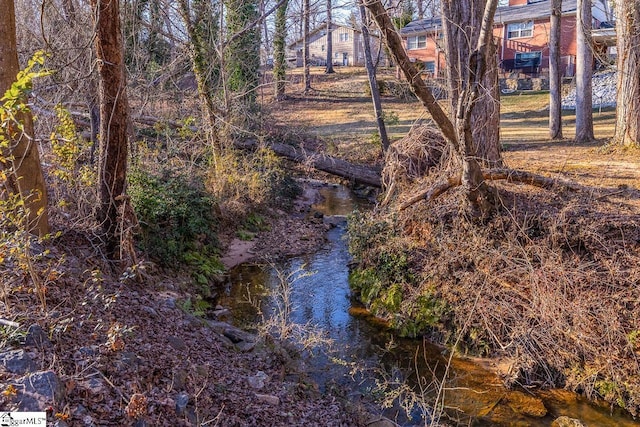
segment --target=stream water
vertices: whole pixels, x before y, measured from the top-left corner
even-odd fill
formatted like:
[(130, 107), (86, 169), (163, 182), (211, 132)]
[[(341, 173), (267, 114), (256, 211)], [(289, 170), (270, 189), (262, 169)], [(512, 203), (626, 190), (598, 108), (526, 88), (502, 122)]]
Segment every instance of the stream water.
[[(419, 399), (430, 404), (435, 400), (436, 392), (444, 378), (442, 397), (446, 408), (443, 415), (452, 425), (497, 426), (550, 426), (555, 418), (564, 415), (581, 420), (585, 426), (640, 426), (639, 422), (618, 411), (611, 412), (609, 407), (590, 403), (575, 394), (560, 390), (536, 392), (536, 396), (542, 399), (549, 413), (541, 418), (524, 415), (513, 408), (518, 404), (527, 406), (527, 393), (510, 391), (504, 388), (496, 375), (479, 364), (467, 359), (453, 358), (447, 371), (448, 360), (443, 349), (422, 341), (395, 338), (383, 323), (370, 316), (351, 298), (348, 280), (348, 266), (350, 259), (344, 237), (346, 225), (340, 224), (328, 232), (328, 243), (324, 249), (314, 254), (292, 259), (278, 266), (266, 268), (253, 265), (241, 265), (231, 272), (230, 285), (220, 304), (231, 308), (233, 322), (244, 327), (261, 318), (255, 307), (256, 300), (262, 300), (262, 311), (268, 316), (273, 305), (267, 295), (279, 282), (278, 273), (298, 278), (291, 284), (292, 321), (302, 325), (313, 325), (323, 331), (333, 342), (331, 353), (316, 352), (307, 361), (307, 372), (322, 389), (337, 386), (348, 389), (350, 397), (372, 399), (385, 393), (375, 385), (385, 379), (387, 395), (402, 384), (422, 392), (423, 398)], [(345, 215), (353, 211), (358, 202), (345, 187), (327, 186), (320, 191), (325, 200), (312, 208), (326, 215)], [(422, 425), (429, 420), (429, 411), (415, 404), (407, 416), (396, 401), (392, 407), (379, 412), (405, 426)], [(313, 274), (299, 276), (305, 271)]]

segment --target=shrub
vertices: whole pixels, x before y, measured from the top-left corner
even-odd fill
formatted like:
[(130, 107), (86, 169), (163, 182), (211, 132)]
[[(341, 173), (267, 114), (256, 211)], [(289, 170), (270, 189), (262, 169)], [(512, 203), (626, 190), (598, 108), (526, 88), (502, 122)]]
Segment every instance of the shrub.
[(192, 257), (186, 255), (195, 252), (205, 256), (214, 256), (218, 253), (216, 233), (218, 221), (214, 213), (215, 204), (213, 198), (205, 192), (204, 188), (186, 177), (171, 171), (163, 171), (159, 177), (143, 170), (135, 170), (130, 175), (129, 192), (142, 229), (141, 248), (151, 257), (167, 263), (176, 262), (189, 263)]

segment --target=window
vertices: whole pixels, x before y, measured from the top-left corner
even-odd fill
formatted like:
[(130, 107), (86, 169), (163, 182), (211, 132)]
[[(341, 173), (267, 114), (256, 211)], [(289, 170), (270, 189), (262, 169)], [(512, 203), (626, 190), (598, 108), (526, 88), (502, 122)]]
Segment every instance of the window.
[(515, 54), (514, 64), (515, 68), (535, 68), (540, 66), (542, 56), (541, 52), (519, 52)]
[(345, 42), (349, 41), (349, 33), (340, 33), (339, 36), (339, 41), (341, 42)]
[(424, 70), (426, 73), (433, 74), (435, 73), (435, 61), (426, 61), (424, 64)]
[(527, 37), (533, 37), (533, 21), (525, 21), (527, 22), (513, 23), (507, 25), (507, 38), (509, 39)]
[(426, 47), (426, 35), (421, 35), (419, 36), (414, 36), (408, 37), (407, 42), (407, 48), (408, 50), (424, 48)]
[(321, 45), (321, 51), (324, 52), (325, 50), (325, 45)]

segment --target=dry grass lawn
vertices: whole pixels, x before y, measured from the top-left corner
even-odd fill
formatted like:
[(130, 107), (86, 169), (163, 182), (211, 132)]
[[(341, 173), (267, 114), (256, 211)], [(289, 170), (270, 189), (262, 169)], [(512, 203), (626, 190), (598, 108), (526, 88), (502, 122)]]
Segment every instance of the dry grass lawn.
[[(602, 148), (614, 132), (615, 120), (615, 109), (594, 110), (594, 130), (597, 141), (590, 144), (575, 144), (572, 140), (575, 134), (575, 115), (573, 111), (563, 110), (564, 141), (549, 141), (548, 136), (547, 117), (548, 93), (504, 95), (501, 101), (501, 135), (506, 163), (510, 167), (527, 170), (550, 176), (558, 174), (593, 185), (608, 186), (625, 185), (640, 186), (640, 157), (636, 151), (606, 150)], [(326, 76), (322, 67), (312, 67), (312, 91), (306, 96), (303, 92), (301, 69), (288, 70), (291, 82), (287, 87), (288, 100), (281, 103), (271, 103), (271, 86), (263, 88), (262, 98), (268, 111), (279, 125), (321, 138), (325, 143), (328, 151), (354, 161), (370, 162), (380, 160), (381, 150), (375, 138), (376, 130), (372, 104), (367, 91), (368, 82), (365, 70), (346, 67), (336, 67), (336, 74)], [(418, 100), (406, 101), (384, 95), (383, 108), (387, 117), (394, 119), (388, 127), (388, 133), (393, 141), (404, 137), (413, 124), (430, 121), (430, 117)], [(382, 69), (378, 77), (379, 81), (395, 81), (395, 69)]]

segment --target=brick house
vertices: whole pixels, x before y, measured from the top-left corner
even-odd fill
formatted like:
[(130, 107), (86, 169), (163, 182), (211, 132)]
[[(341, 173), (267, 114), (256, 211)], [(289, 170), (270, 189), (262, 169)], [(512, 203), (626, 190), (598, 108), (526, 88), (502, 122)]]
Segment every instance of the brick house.
[[(528, 74), (544, 73), (548, 70), (549, 58), (550, 0), (501, 0), (495, 15), (493, 33), (498, 49), (498, 61), (503, 72), (516, 72)], [(400, 31), (410, 58), (424, 64), (425, 73), (439, 76), (443, 75), (445, 70), (444, 41), (440, 17), (413, 21)], [(576, 39), (576, 0), (564, 0), (562, 7), (561, 59), (563, 66), (563, 75), (572, 76), (575, 71)], [(594, 28), (598, 28), (611, 19), (607, 2), (603, 0), (594, 0), (593, 10)]]
[[(337, 24), (332, 24), (332, 42), (333, 64), (343, 66), (364, 66), (364, 47), (361, 30)], [(326, 56), (327, 34), (326, 24), (323, 24), (309, 33), (309, 54), (311, 65), (326, 65)], [(288, 46), (289, 52), (288, 56), (290, 65), (298, 67), (303, 66), (303, 39), (299, 39)], [(375, 62), (377, 56), (381, 64), (386, 63), (387, 57), (385, 50), (381, 49), (380, 39), (374, 34), (370, 34), (370, 40), (372, 53)]]

